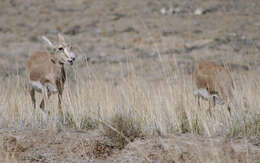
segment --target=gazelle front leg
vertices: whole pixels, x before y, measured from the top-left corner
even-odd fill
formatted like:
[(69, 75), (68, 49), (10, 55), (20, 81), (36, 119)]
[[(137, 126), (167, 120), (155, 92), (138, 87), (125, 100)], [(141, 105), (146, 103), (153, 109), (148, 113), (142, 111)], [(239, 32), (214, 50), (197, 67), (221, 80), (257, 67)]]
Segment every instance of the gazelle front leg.
[(198, 94), (197, 99), (199, 101), (197, 101), (199, 108), (200, 106), (200, 98), (201, 98)]
[(63, 115), (61, 114), (63, 114), (61, 103), (62, 98), (62, 94), (58, 93), (58, 104), (59, 114)]
[(62, 115), (63, 114), (61, 100), (62, 102), (62, 97), (64, 86), (64, 84), (59, 81), (56, 82), (56, 83), (58, 91), (58, 104), (59, 114)]
[[(208, 111), (210, 115), (211, 117), (212, 115), (211, 108), (216, 107), (215, 106), (215, 100), (214, 96), (209, 96), (208, 101), (209, 105), (208, 106)], [(213, 106), (214, 107), (212, 107), (212, 106)]]
[[(45, 106), (45, 101), (43, 96), (41, 103), (40, 104), (40, 108), (43, 109), (44, 109), (46, 105)], [(48, 92), (48, 100), (50, 98), (51, 94), (52, 93)]]

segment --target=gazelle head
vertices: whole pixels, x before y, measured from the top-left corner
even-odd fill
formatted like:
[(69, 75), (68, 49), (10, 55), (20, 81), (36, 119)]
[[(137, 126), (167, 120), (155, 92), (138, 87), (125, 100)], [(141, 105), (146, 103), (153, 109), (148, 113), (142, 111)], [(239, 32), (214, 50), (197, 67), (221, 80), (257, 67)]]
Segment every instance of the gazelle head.
[(58, 34), (58, 44), (53, 44), (47, 37), (43, 36), (42, 37), (43, 40), (47, 43), (49, 47), (53, 49), (54, 52), (53, 57), (54, 61), (60, 63), (60, 64), (64, 64), (66, 63), (72, 65), (75, 60), (75, 55), (73, 51), (72, 53), (72, 46), (70, 44), (66, 43), (64, 37), (60, 34)]

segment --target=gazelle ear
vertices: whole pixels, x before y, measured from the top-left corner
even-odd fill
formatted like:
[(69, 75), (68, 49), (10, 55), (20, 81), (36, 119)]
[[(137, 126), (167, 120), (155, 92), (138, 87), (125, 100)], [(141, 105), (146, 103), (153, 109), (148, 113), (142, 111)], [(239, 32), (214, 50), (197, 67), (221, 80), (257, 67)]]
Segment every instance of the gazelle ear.
[(65, 41), (64, 36), (60, 34), (58, 34), (58, 39), (59, 43), (64, 43)]
[(54, 48), (56, 47), (52, 44), (52, 42), (45, 36), (40, 37), (42, 38), (44, 42), (46, 42), (49, 47)]

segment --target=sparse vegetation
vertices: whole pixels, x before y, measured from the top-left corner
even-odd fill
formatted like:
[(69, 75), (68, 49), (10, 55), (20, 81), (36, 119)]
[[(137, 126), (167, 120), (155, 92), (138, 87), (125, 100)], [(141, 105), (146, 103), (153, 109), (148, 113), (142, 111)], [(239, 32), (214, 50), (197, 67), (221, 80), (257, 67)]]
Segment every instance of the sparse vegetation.
[[(2, 99), (0, 108), (1, 110), (1, 128), (11, 127), (20, 129), (33, 128), (64, 129), (78, 129), (83, 130), (94, 129), (99, 131), (112, 141), (113, 148), (122, 149), (129, 143), (125, 138), (131, 141), (145, 137), (158, 136), (164, 136), (176, 133), (189, 133), (196, 135), (210, 137), (219, 136), (233, 138), (237, 136), (260, 136), (259, 99), (260, 95), (257, 89), (258, 85), (257, 77), (252, 73), (250, 77), (246, 77), (241, 74), (232, 74), (238, 87), (235, 91), (236, 99), (239, 107), (233, 108), (230, 116), (225, 106), (218, 105), (212, 109), (212, 116), (208, 111), (208, 101), (201, 101), (201, 106), (198, 106), (193, 93), (193, 87), (189, 76), (180, 73), (171, 74), (177, 78), (173, 81), (150, 82), (138, 77), (133, 70), (130, 76), (126, 77), (116, 85), (109, 81), (105, 81), (97, 77), (93, 76), (94, 72), (90, 72), (87, 76), (88, 80), (79, 76), (74, 76), (76, 79), (69, 82), (63, 96), (63, 117), (60, 117), (57, 107), (57, 98), (50, 100), (51, 114), (47, 115), (38, 109), (34, 109), (30, 101), (25, 80), (19, 76), (12, 76), (13, 80), (6, 82), (2, 81), (0, 87)], [(109, 125), (101, 124), (99, 120)], [(117, 132), (109, 127), (112, 126)], [(243, 84), (243, 88), (238, 86)]]
[(142, 131), (140, 125), (142, 123), (137, 122), (131, 113), (127, 115), (123, 115), (121, 114), (123, 113), (119, 114), (118, 113), (112, 117), (111, 124), (118, 132), (116, 132), (107, 126), (104, 126), (105, 130), (105, 133), (103, 133), (107, 136), (114, 142), (115, 146), (119, 148), (119, 149), (123, 149), (128, 143), (128, 141), (124, 139), (126, 137), (131, 141), (132, 141), (136, 138), (139, 138), (143, 136), (142, 133)]
[[(189, 1), (173, 0), (169, 1), (137, 0), (128, 1), (108, 0), (74, 0), (36, 1), (2, 0), (0, 4), (0, 57), (0, 162), (87, 162), (103, 160), (107, 162), (212, 162), (216, 163), (225, 162), (260, 162), (260, 110), (260, 85), (259, 81), (260, 62), (259, 51), (260, 47), (259, 28), (259, 3), (255, 0), (228, 0), (224, 1), (214, 0), (209, 1), (195, 0)], [(59, 113), (57, 96), (52, 96), (49, 101), (50, 114), (44, 114), (39, 108), (39, 103), (42, 98), (40, 94), (36, 94), (37, 104), (35, 110), (30, 99), (28, 83), (25, 73), (25, 63), (32, 51), (48, 50), (41, 41), (41, 35), (46, 35), (51, 41), (55, 40), (58, 33), (64, 34), (65, 39), (70, 42), (77, 57), (72, 67), (66, 66), (67, 79), (62, 98), (62, 106), (63, 114)], [(199, 107), (194, 97), (191, 76), (196, 64), (201, 61), (212, 61), (224, 66), (230, 71), (235, 84), (234, 97), (235, 101), (231, 104), (231, 116), (226, 105), (216, 105), (209, 114), (207, 101), (202, 100)]]
[[(67, 127), (71, 128), (86, 129), (103, 128), (98, 125), (97, 119), (101, 119), (109, 123), (132, 140), (141, 135), (152, 135), (156, 134), (165, 135), (176, 132), (183, 133), (189, 133), (212, 136), (215, 135), (228, 135), (259, 136), (260, 134), (258, 103), (257, 97), (259, 97), (258, 92), (252, 85), (258, 86), (253, 76), (246, 82), (243, 81), (242, 77), (236, 76), (237, 85), (242, 83), (246, 84), (245, 89), (236, 89), (236, 97), (239, 107), (232, 109), (231, 117), (227, 113), (226, 106), (217, 106), (212, 109), (212, 116), (207, 112), (208, 102), (202, 101), (201, 107), (198, 106), (193, 95), (193, 88), (188, 76), (179, 75), (175, 82), (170, 83), (162, 81), (160, 84), (148, 82), (137, 77), (127, 77), (118, 85), (114, 85), (109, 82), (105, 82), (100, 79), (87, 80), (78, 78), (75, 83), (71, 83), (67, 85), (68, 89), (63, 98), (64, 103), (63, 108), (64, 114), (63, 118), (60, 118), (55, 103), (57, 99), (51, 100), (51, 114), (47, 116), (38, 109), (34, 110), (28, 96), (25, 81), (19, 77), (12, 77), (16, 80), (1, 84), (2, 95), (2, 99), (6, 99), (1, 102), (1, 119), (5, 120), (0, 127), (19, 127), (24, 128), (28, 126), (37, 126), (42, 127), (47, 126), (54, 128), (59, 120)], [(246, 108), (244, 97), (247, 97)], [(74, 89), (69, 87), (73, 85)]]

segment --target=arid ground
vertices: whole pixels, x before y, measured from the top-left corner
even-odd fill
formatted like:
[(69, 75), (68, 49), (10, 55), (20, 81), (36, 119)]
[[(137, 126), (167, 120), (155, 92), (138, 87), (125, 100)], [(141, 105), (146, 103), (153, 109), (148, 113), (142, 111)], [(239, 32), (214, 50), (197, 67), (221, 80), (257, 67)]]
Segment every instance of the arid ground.
[[(204, 162), (260, 162), (260, 56), (260, 0), (254, 0), (130, 0), (37, 0), (1, 0), (0, 5), (0, 156), (1, 162)], [(25, 67), (26, 60), (33, 51), (48, 50), (41, 39), (42, 34), (56, 42), (58, 33), (63, 33), (67, 41), (71, 43), (77, 56), (74, 66), (66, 66), (68, 78), (63, 98), (63, 117), (59, 116), (57, 112), (57, 98), (53, 96), (50, 103), (51, 113), (46, 117), (38, 108), (34, 111), (29, 96)], [(191, 73), (200, 61), (213, 61), (229, 69), (235, 82), (236, 90), (236, 100), (239, 105), (232, 107), (231, 116), (227, 111), (226, 106), (216, 106), (211, 117), (207, 111), (208, 104), (205, 100), (199, 108), (193, 95), (193, 86), (191, 80)], [(37, 97), (37, 104), (41, 98), (39, 93)]]

